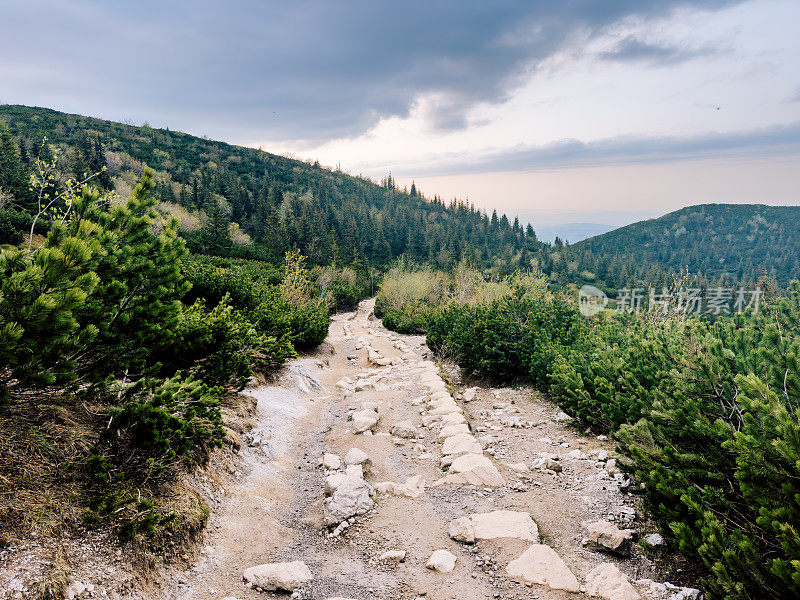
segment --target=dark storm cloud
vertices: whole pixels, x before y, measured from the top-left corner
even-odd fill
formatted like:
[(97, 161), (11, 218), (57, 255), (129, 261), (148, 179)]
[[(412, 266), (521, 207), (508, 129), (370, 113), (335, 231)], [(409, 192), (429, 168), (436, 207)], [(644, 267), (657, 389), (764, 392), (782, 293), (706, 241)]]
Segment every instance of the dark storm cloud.
[[(791, 124), (727, 133), (708, 133), (704, 135), (665, 137), (622, 136), (588, 143), (570, 139), (539, 146), (524, 146), (498, 152), (453, 154), (433, 162), (415, 164), (412, 169), (415, 177), (515, 171), (519, 172), (608, 165), (627, 165), (697, 159), (745, 158), (796, 155), (800, 153), (800, 121)], [(396, 174), (403, 175), (403, 169), (395, 169)]]
[(691, 48), (647, 43), (633, 36), (629, 36), (622, 40), (611, 50), (604, 52), (598, 53), (597, 57), (603, 60), (611, 62), (644, 62), (649, 64), (664, 65), (678, 64), (699, 57), (717, 54), (719, 50), (713, 47)]
[[(261, 0), (169, 2), (149, 0), (134, 2), (106, 1), (5, 0), (3, 10), (3, 34), (0, 38), (0, 101), (41, 105), (113, 119), (130, 119), (243, 142), (284, 139), (316, 141), (361, 133), (383, 116), (406, 115), (420, 94), (434, 94), (442, 100), (427, 109), (428, 125), (439, 130), (465, 127), (465, 112), (474, 102), (501, 102), (525, 74), (555, 52), (574, 42), (577, 32), (594, 36), (628, 17), (656, 18), (682, 7), (716, 10), (737, 0), (588, 0), (391, 2), (387, 0), (270, 2)], [(617, 59), (638, 49), (630, 44)]]

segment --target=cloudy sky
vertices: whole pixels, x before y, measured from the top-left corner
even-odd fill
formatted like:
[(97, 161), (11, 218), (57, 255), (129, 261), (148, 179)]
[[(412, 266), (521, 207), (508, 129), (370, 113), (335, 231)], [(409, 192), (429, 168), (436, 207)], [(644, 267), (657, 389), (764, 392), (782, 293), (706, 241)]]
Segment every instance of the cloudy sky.
[(391, 171), (402, 184), (415, 180), (424, 193), (469, 199), (480, 206), (554, 216), (553, 220), (626, 220), (629, 214), (657, 214), (697, 202), (756, 202), (800, 205), (800, 3), (796, 0), (583, 0), (471, 1), (241, 1), (3, 0), (0, 50), (0, 100), (170, 128), (302, 157), (378, 178)]

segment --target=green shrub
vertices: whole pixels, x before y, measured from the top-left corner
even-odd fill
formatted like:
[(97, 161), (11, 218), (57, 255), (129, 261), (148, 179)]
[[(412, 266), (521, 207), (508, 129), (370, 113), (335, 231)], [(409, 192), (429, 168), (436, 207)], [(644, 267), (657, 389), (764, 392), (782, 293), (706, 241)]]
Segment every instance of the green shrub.
[(222, 301), (209, 311), (201, 300), (183, 309), (174, 335), (156, 358), (166, 364), (170, 370), (180, 369), (212, 385), (231, 386), (240, 390), (254, 371), (271, 372), (278, 368), (288, 359), (296, 355), (288, 336), (278, 338), (258, 332), (242, 311), (235, 310), (225, 302), (225, 296)]

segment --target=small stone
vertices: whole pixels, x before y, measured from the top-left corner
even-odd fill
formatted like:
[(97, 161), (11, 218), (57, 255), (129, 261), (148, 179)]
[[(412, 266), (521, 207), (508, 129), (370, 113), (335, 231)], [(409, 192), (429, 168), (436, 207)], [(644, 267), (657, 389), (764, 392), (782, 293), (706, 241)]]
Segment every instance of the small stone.
[(391, 435), (402, 438), (407, 438), (405, 439), (413, 438), (417, 436), (417, 431), (415, 427), (411, 421), (406, 420), (395, 424), (390, 431)]
[(644, 541), (650, 546), (654, 548), (661, 548), (665, 546), (665, 541), (662, 535), (658, 533), (653, 533), (645, 536)]
[(351, 448), (346, 454), (344, 458), (344, 463), (347, 465), (364, 465), (370, 461), (369, 457), (366, 452), (360, 449), (356, 448)]
[(630, 583), (628, 577), (624, 574), (612, 563), (603, 563), (591, 571), (587, 576), (586, 593), (591, 597), (598, 597), (607, 600), (639, 600), (640, 596)]
[(456, 560), (456, 556), (444, 549), (440, 549), (433, 552), (426, 564), (426, 568), (442, 573), (448, 573), (454, 571)]
[(542, 544), (533, 544), (518, 558), (510, 562), (506, 568), (506, 572), (509, 577), (528, 583), (547, 585), (552, 589), (559, 589), (571, 592), (580, 592), (580, 586), (578, 580), (552, 548)]
[(380, 557), (380, 561), (391, 562), (401, 562), (405, 560), (406, 555), (406, 551), (402, 550), (389, 550), (382, 553)]
[(335, 454), (325, 453), (322, 459), (322, 466), (327, 469), (334, 470), (338, 470), (341, 466), (341, 460), (339, 456)]
[(607, 521), (598, 521), (587, 525), (587, 538), (583, 540), (583, 544), (590, 549), (611, 552), (622, 556), (626, 556), (630, 555), (631, 544), (632, 540), (632, 531), (627, 529), (622, 530), (613, 524)]
[(300, 561), (264, 564), (246, 569), (243, 574), (243, 579), (253, 587), (257, 587), (269, 591), (281, 590), (291, 592), (305, 585), (313, 580), (313, 575), (304, 562)]

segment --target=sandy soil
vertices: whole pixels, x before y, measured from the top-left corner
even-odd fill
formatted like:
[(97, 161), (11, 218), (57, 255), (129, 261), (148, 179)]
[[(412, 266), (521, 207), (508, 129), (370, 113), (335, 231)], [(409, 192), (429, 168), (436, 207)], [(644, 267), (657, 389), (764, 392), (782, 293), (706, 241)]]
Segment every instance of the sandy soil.
[[(582, 548), (583, 523), (612, 518), (621, 526), (636, 527), (634, 496), (619, 491), (619, 478), (614, 479), (595, 458), (567, 458), (570, 451), (612, 450), (610, 443), (577, 433), (554, 406), (527, 389), (478, 388), (470, 402), (459, 400), (474, 434), (481, 438), (507, 484), (497, 489), (468, 486), (429, 487), (420, 497), (380, 496), (375, 508), (335, 538), (322, 524), (322, 503), (325, 472), (318, 463), (326, 451), (343, 456), (352, 447), (363, 449), (373, 462), (365, 477), (368, 482), (402, 481), (419, 474), (429, 484), (443, 476), (438, 427), (423, 427), (419, 408), (410, 402), (426, 392), (418, 377), (430, 356), (423, 337), (397, 335), (385, 329), (372, 313), (374, 301), (365, 301), (356, 312), (335, 316), (326, 342), (314, 354), (295, 360), (276, 384), (245, 390), (258, 399), (257, 421), (270, 446), (242, 448), (243, 474), (228, 485), (212, 516), (200, 558), (189, 570), (172, 576), (162, 597), (166, 600), (207, 600), (233, 596), (240, 599), (286, 597), (282, 594), (250, 590), (241, 579), (244, 568), (264, 563), (303, 560), (314, 574), (313, 583), (294, 593), (295, 597), (323, 600), (330, 597), (396, 599), (573, 598), (579, 595), (511, 581), (504, 574), (505, 566), (527, 548), (528, 542), (508, 539), (465, 545), (450, 539), (447, 532), (451, 520), (475, 512), (505, 509), (529, 512), (538, 524), (543, 543), (552, 546), (583, 584), (588, 571), (602, 562), (614, 562), (632, 578), (658, 578), (655, 566), (636, 546), (631, 558), (618, 558)], [(347, 419), (352, 405), (365, 401), (377, 402), (380, 418), (375, 435), (353, 434)], [(532, 462), (541, 451), (559, 455), (563, 470), (559, 474), (532, 469), (521, 474), (505, 465)], [(450, 574), (437, 573), (424, 567), (432, 551), (444, 548), (457, 555), (456, 569)], [(347, 396), (335, 384), (344, 377), (357, 378), (369, 375), (378, 380), (375, 388)], [(387, 434), (393, 424), (408, 419), (417, 426), (418, 439), (399, 439)], [(408, 552), (404, 563), (387, 564), (378, 558), (387, 549), (401, 549)], [(440, 372), (461, 399), (457, 372), (444, 366)], [(367, 345), (394, 364), (379, 367), (368, 362)], [(638, 590), (648, 598), (646, 585)]]

